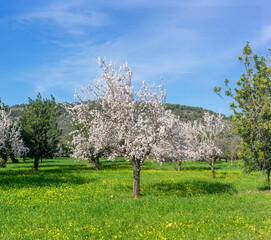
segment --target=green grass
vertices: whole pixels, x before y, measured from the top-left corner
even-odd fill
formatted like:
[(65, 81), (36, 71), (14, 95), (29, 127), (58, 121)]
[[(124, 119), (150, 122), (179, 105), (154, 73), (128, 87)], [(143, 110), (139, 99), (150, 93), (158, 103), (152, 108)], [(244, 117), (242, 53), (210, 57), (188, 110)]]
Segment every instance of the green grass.
[(30, 172), (33, 160), (14, 164), (9, 163), (6, 168), (0, 170), (0, 239), (165, 239), (271, 239), (271, 196), (266, 190), (265, 177), (262, 173), (244, 174), (238, 166), (230, 166), (230, 163), (218, 162), (216, 166), (216, 179), (212, 179), (210, 170), (207, 164), (188, 162), (183, 164), (183, 169), (181, 173), (176, 171), (176, 163), (168, 163), (158, 167), (155, 163), (146, 162), (141, 172), (141, 190), (142, 196), (138, 199), (132, 199), (132, 190), (133, 178), (131, 165), (121, 160), (110, 162), (103, 160), (101, 171), (97, 172), (94, 167), (88, 168), (84, 162), (77, 162), (73, 159), (65, 158), (59, 158), (55, 160), (47, 160), (41, 163), (39, 172)]

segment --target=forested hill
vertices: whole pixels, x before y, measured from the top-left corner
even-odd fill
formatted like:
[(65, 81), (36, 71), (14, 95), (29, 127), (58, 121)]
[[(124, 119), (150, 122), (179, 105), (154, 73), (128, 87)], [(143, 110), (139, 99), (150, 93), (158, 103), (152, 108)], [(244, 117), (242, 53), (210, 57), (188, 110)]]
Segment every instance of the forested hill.
[[(180, 117), (180, 120), (184, 121), (188, 121), (193, 120), (191, 121), (202, 119), (204, 112), (207, 111), (213, 114), (215, 114), (215, 112), (201, 108), (202, 107), (194, 107), (183, 105), (175, 104), (171, 104), (167, 103), (166, 105), (166, 109), (170, 110), (175, 114)], [(70, 123), (68, 118), (65, 113), (67, 112), (65, 110), (62, 106), (60, 109), (59, 126), (62, 130), (62, 140), (66, 139), (71, 131), (72, 131), (72, 127)], [(22, 104), (20, 105), (16, 105), (9, 107), (10, 111), (10, 116), (13, 121), (17, 121), (18, 123), (20, 116), (21, 116), (24, 105)]]
[(209, 113), (214, 114), (218, 114), (214, 112), (213, 111), (204, 109), (200, 107), (195, 107), (183, 105), (176, 104), (172, 104), (166, 103), (166, 109), (168, 109), (172, 111), (175, 115), (179, 116), (180, 120), (185, 121), (192, 121), (202, 119), (204, 112), (208, 111)]

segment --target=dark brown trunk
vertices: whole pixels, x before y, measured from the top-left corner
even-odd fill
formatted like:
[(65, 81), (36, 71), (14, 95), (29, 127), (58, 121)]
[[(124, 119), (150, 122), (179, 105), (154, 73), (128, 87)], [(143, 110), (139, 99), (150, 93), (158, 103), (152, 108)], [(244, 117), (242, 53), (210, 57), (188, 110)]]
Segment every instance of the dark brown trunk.
[(212, 175), (214, 179), (215, 177), (215, 168), (214, 167), (215, 163), (215, 159), (213, 157), (212, 161), (208, 161), (208, 163), (212, 171)]
[(39, 164), (39, 157), (35, 157), (34, 163), (33, 170), (38, 170)]
[(215, 169), (212, 165), (211, 170), (212, 168), (212, 175), (214, 179), (215, 177)]
[(180, 173), (181, 169), (181, 162), (183, 161), (179, 160), (178, 161), (178, 170)]
[(97, 171), (100, 170), (100, 166), (99, 157), (95, 157), (93, 158), (95, 165)]
[(270, 171), (268, 171), (266, 172), (267, 176), (267, 182), (269, 190), (270, 190), (270, 194), (271, 194), (271, 190), (270, 181)]
[(132, 162), (133, 168), (133, 174), (134, 178), (133, 183), (133, 198), (138, 198), (140, 195), (140, 173), (141, 167), (140, 162), (137, 158), (136, 160), (133, 156)]
[(10, 157), (12, 161), (12, 163), (16, 163), (20, 162), (16, 159), (14, 154), (12, 153), (10, 156)]
[(234, 166), (234, 157), (231, 157), (231, 166)]
[(228, 159), (226, 156), (225, 161), (227, 164)]
[(136, 168), (137, 169), (133, 169), (134, 178), (133, 185), (133, 198), (136, 198), (140, 196), (140, 170)]
[(4, 167), (5, 167), (8, 160), (9, 159), (5, 156), (2, 156), (1, 166)]

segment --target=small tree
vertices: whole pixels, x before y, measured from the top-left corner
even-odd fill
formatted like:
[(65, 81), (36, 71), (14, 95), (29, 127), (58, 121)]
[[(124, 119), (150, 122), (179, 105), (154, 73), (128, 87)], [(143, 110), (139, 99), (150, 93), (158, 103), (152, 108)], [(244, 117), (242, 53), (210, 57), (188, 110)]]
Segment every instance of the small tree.
[(4, 167), (9, 157), (11, 157), (13, 162), (14, 162), (15, 156), (20, 156), (26, 153), (28, 150), (24, 145), (23, 141), (22, 141), (20, 132), (20, 128), (17, 127), (16, 123), (12, 123), (10, 119), (9, 120), (9, 116), (5, 110), (2, 105), (0, 112), (0, 155), (2, 158), (1, 165)]
[(173, 161), (177, 162), (178, 166), (178, 171), (181, 171), (181, 164), (187, 157), (186, 150), (187, 152), (187, 136), (186, 131), (187, 124), (183, 122), (180, 121), (176, 116), (171, 113), (171, 111), (167, 111), (165, 114), (165, 118), (166, 118), (164, 122), (166, 123), (165, 130), (166, 134), (159, 142), (155, 147), (157, 149), (153, 152), (155, 152), (160, 162), (167, 161)]
[(208, 112), (204, 112), (203, 122), (195, 121), (187, 126), (187, 134), (189, 138), (188, 143), (188, 148), (187, 153), (189, 157), (199, 160), (206, 160), (210, 167), (212, 171), (213, 178), (215, 178), (215, 159), (223, 153), (217, 146), (216, 141), (224, 126), (222, 119), (222, 115), (218, 114), (217, 116), (209, 114)]
[(26, 145), (30, 150), (28, 155), (35, 158), (34, 163), (33, 169), (38, 171), (39, 160), (43, 158), (53, 158), (53, 156), (56, 151), (60, 136), (61, 132), (58, 128), (57, 120), (59, 112), (58, 113), (59, 106), (57, 105), (53, 96), (51, 96), (51, 99), (42, 99), (40, 92), (35, 100), (29, 99), (29, 103), (25, 105), (20, 120), (21, 125), (22, 129), (22, 134), (25, 141)]
[[(233, 92), (229, 85), (229, 81), (225, 79), (225, 84), (226, 88), (225, 95), (231, 97), (230, 107), (233, 112), (233, 118), (234, 129), (242, 138), (239, 157), (243, 160), (244, 165), (243, 166), (246, 172), (261, 170), (266, 173), (268, 186), (271, 192), (270, 180), (271, 164), (271, 80), (271, 60), (269, 54), (266, 58), (253, 53), (248, 42), (243, 49), (243, 55), (239, 57), (239, 60), (244, 63), (245, 71), (237, 82), (237, 86)], [(215, 87), (213, 90), (221, 96), (221, 87)]]
[(222, 132), (218, 137), (216, 144), (218, 147), (222, 152), (222, 158), (226, 160), (231, 160), (231, 164), (233, 167), (233, 160), (237, 158), (238, 150), (238, 145), (240, 145), (241, 141), (239, 134), (235, 133), (233, 133), (233, 126), (232, 121), (228, 120), (227, 120), (225, 121), (224, 122), (224, 128)]
[(105, 120), (99, 111), (93, 109), (93, 103), (82, 97), (76, 96), (80, 100), (80, 104), (76, 104), (71, 107), (67, 104), (67, 111), (69, 112), (73, 124), (77, 129), (70, 134), (74, 137), (71, 142), (72, 150), (73, 154), (70, 156), (84, 160), (88, 160), (88, 166), (91, 162), (95, 164), (96, 170), (100, 170), (100, 164), (99, 157), (109, 157), (115, 142), (115, 134), (114, 129), (112, 123)]

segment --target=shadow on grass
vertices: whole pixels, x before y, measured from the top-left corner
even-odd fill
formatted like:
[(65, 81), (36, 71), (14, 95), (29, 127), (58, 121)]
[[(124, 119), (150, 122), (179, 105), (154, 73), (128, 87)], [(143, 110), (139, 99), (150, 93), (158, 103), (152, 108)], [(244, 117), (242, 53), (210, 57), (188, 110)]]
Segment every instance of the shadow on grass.
[(82, 172), (84, 170), (88, 171), (87, 167), (77, 166), (72, 166), (66, 165), (68, 166), (63, 166), (56, 168), (48, 167), (37, 172), (22, 170), (11, 171), (5, 172), (0, 172), (1, 181), (0, 182), (0, 188), (3, 190), (7, 190), (12, 188), (16, 188), (45, 187), (58, 187), (64, 184), (80, 185), (98, 180), (97, 177), (94, 178), (90, 176), (86, 177), (82, 177), (78, 175), (74, 174), (71, 174), (71, 170), (74, 173), (78, 171)]
[[(183, 164), (183, 166), (182, 170), (185, 171), (197, 171), (210, 170), (211, 172), (211, 169), (207, 163), (204, 164), (192, 166), (190, 165), (187, 165)], [(217, 165), (215, 165), (215, 170), (221, 169), (221, 167)]]
[[(141, 195), (155, 195), (160, 196), (165, 195), (169, 195), (173, 196), (173, 195), (189, 197), (190, 196), (207, 195), (218, 194), (222, 194), (226, 193), (231, 194), (237, 193), (236, 188), (231, 184), (222, 183), (218, 182), (213, 182), (201, 180), (192, 180), (190, 181), (185, 181), (177, 183), (169, 183), (145, 184), (141, 184)], [(128, 186), (119, 186), (121, 185), (116, 186), (116, 189), (120, 189), (130, 191), (132, 191), (132, 184)]]
[(271, 194), (271, 192), (267, 184), (264, 186), (259, 188), (259, 191), (270, 191)]
[(0, 176), (9, 176), (13, 175), (30, 174), (42, 174), (46, 172), (47, 173), (64, 173), (80, 171), (87, 171), (92, 169), (84, 165), (48, 165), (44, 164), (39, 167), (39, 171), (36, 172), (32, 170), (32, 166), (25, 166), (21, 168), (11, 168), (6, 170), (8, 171), (0, 171)]
[[(146, 161), (142, 167), (142, 169), (147, 170), (155, 170), (164, 171), (173, 170), (177, 171), (178, 167), (177, 162), (164, 162), (162, 165), (158, 164), (157, 166), (156, 162)], [(211, 171), (211, 169), (209, 165), (205, 162), (198, 162), (194, 163), (189, 161), (190, 162), (183, 162), (182, 165), (182, 170), (180, 171), (202, 171), (204, 170)], [(215, 164), (215, 169), (218, 170), (223, 168), (224, 167), (219, 164), (217, 164), (216, 166)]]
[(111, 170), (109, 169), (114, 170), (118, 169), (122, 170), (125, 169), (129, 169), (133, 170), (132, 169), (131, 163), (124, 160), (117, 160), (113, 161), (101, 161), (101, 170)]

